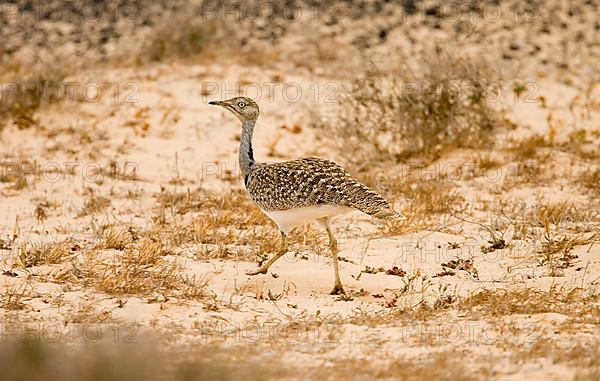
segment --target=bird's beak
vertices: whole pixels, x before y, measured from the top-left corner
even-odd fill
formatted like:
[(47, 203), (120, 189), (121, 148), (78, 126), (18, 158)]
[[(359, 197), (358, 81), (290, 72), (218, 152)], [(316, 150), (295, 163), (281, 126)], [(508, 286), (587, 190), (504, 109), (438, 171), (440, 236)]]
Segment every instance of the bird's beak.
[(224, 106), (225, 104), (225, 102), (219, 101), (213, 101), (209, 102), (209, 105), (211, 105)]

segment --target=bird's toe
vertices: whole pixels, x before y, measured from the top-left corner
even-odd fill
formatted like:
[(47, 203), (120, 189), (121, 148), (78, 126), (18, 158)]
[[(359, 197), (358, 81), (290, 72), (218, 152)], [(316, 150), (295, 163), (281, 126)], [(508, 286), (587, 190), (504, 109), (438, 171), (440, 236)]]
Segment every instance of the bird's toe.
[(343, 285), (335, 285), (333, 289), (330, 293), (332, 295), (345, 295), (345, 292), (342, 286)]
[(267, 273), (267, 269), (265, 269), (259, 268), (259, 269), (251, 271), (246, 272), (246, 275), (252, 276), (260, 274), (265, 274)]

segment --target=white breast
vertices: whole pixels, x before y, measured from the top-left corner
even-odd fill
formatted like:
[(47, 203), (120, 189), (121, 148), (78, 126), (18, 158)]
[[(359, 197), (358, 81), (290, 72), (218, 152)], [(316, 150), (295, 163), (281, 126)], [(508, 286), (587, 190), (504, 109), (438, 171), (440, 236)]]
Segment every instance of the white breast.
[(286, 234), (294, 227), (302, 224), (308, 221), (324, 217), (331, 217), (352, 211), (352, 208), (332, 205), (315, 205), (317, 206), (303, 207), (279, 211), (264, 211), (264, 213), (276, 223), (281, 231)]

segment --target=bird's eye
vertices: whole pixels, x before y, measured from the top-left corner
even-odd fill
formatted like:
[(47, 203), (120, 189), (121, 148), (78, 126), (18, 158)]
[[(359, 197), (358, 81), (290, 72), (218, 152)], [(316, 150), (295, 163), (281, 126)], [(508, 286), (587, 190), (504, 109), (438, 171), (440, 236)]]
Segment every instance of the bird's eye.
[(246, 103), (242, 102), (239, 102), (238, 105), (238, 107), (242, 108), (246, 106)]

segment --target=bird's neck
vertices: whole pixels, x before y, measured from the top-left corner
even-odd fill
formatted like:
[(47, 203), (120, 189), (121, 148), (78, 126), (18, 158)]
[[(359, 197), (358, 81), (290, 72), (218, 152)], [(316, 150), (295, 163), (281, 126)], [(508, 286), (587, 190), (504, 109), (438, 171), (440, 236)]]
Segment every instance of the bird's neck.
[(252, 139), (254, 127), (256, 120), (248, 120), (243, 122), (242, 127), (242, 132), (240, 140), (239, 157), (239, 163), (242, 174), (244, 177), (250, 173), (252, 167), (255, 163), (253, 154), (252, 143)]

